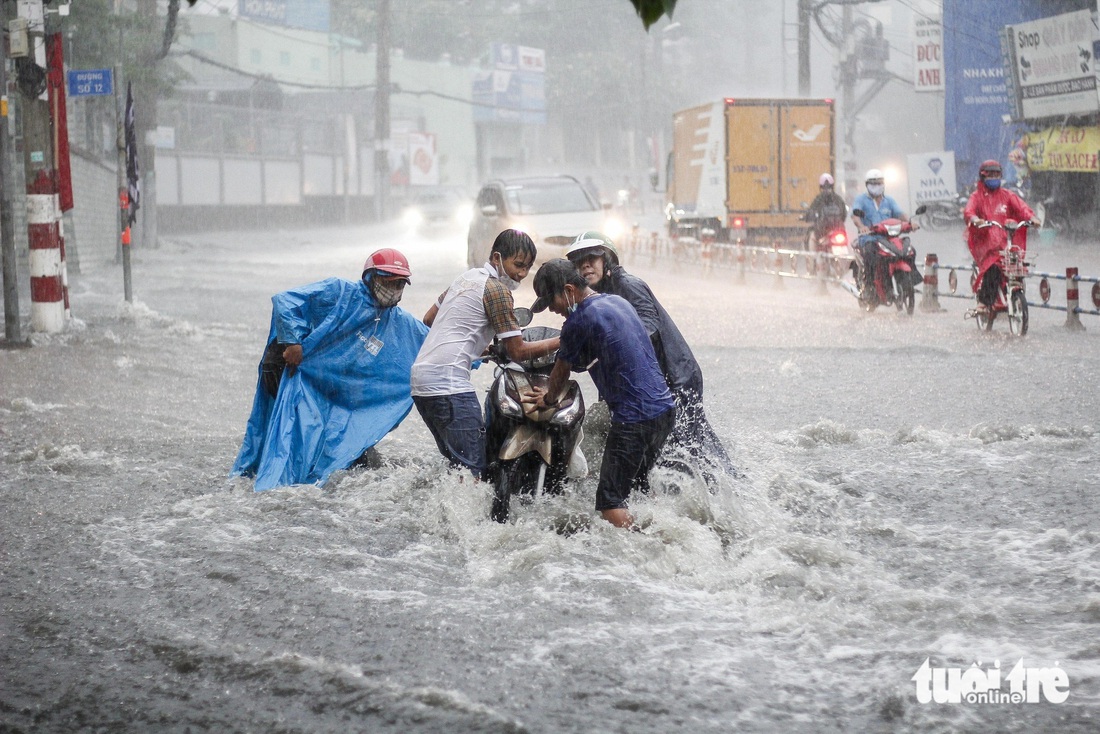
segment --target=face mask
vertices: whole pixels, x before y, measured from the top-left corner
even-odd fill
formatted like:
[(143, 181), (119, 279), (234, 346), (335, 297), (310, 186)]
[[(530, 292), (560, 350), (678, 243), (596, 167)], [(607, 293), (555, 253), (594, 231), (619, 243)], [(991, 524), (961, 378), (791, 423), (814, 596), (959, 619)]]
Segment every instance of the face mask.
[(568, 296), (569, 298), (569, 304), (566, 310), (568, 315), (572, 315), (577, 310), (577, 305), (574, 300), (572, 296)]
[(989, 190), (995, 190), (999, 188), (1001, 184), (1001, 178), (987, 178), (982, 181)]
[(505, 272), (502, 259), (498, 259), (497, 263), (494, 266), (498, 272), (497, 279), (504, 284), (509, 291), (515, 291), (520, 286), (520, 282), (513, 279)]
[(377, 305), (381, 308), (390, 308), (397, 305), (401, 300), (405, 283), (399, 280), (396, 286), (391, 286), (386, 284), (380, 279), (372, 277), (369, 282), (370, 290), (373, 297)]
[(884, 194), (884, 184), (875, 184), (873, 185), (867, 185), (867, 190), (869, 195), (873, 197), (878, 197)]

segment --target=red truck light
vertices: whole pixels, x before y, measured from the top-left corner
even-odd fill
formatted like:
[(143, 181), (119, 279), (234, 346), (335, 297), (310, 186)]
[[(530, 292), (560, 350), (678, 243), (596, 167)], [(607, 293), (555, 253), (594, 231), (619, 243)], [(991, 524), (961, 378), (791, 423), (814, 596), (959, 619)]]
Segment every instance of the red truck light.
[(741, 217), (733, 217), (730, 221), (730, 228), (735, 229), (743, 229), (745, 226), (745, 220)]

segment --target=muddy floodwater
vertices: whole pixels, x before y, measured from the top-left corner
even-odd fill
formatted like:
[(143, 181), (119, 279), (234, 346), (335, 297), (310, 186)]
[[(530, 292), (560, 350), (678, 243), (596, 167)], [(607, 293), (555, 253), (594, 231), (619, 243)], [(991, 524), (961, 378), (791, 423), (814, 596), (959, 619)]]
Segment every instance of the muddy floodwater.
[[(121, 269), (112, 262), (87, 262), (71, 277), (74, 324), (64, 335), (35, 335), (31, 349), (0, 349), (0, 731), (485, 732), (1098, 731), (1100, 719), (1100, 318), (1083, 314), (1084, 332), (1067, 331), (1065, 312), (1033, 309), (1028, 337), (1014, 339), (1000, 322), (986, 335), (962, 317), (968, 302), (943, 297), (941, 313), (860, 312), (849, 293), (803, 281), (704, 269), (697, 263), (624, 254), (627, 268), (646, 279), (681, 327), (704, 369), (708, 415), (746, 478), (710, 486), (672, 470), (655, 473), (653, 494), (633, 502), (642, 532), (618, 531), (593, 516), (595, 475), (572, 484), (564, 496), (517, 505), (507, 525), (489, 521), (489, 489), (446, 469), (416, 411), (379, 445), (380, 467), (338, 474), (323, 488), (300, 486), (260, 493), (227, 476), (242, 439), (274, 292), (334, 275), (355, 279), (372, 249), (395, 245), (409, 257), (414, 275), (402, 305), (419, 317), (465, 265), (465, 233), (425, 238), (374, 227), (300, 232), (242, 232), (167, 238), (158, 249), (134, 252), (134, 304), (123, 302)], [(1096, 245), (1047, 245), (1043, 266), (1100, 274)], [(921, 255), (935, 248), (944, 263), (964, 261), (958, 232), (913, 237)], [(606, 417), (596, 405), (585, 428), (585, 449), (596, 472)], [(528, 306), (534, 295), (525, 281), (515, 299)], [(598, 399), (590, 380), (580, 378), (589, 404)], [(493, 377), (486, 367), (474, 379), (482, 391)], [(536, 323), (561, 323), (547, 312)]]

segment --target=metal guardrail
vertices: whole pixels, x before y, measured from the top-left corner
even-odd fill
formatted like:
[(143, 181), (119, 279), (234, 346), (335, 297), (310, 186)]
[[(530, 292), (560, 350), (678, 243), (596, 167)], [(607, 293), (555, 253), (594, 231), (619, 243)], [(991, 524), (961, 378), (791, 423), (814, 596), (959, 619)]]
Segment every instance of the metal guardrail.
[(742, 277), (748, 273), (772, 275), (780, 279), (800, 279), (820, 282), (824, 286), (831, 283), (854, 293), (854, 285), (843, 280), (844, 275), (848, 273), (854, 258), (850, 255), (839, 256), (828, 253), (781, 247), (778, 243), (772, 247), (749, 246), (743, 243), (726, 243), (690, 237), (670, 239), (653, 232), (647, 235), (635, 233), (624, 238), (624, 256), (639, 261), (649, 260), (652, 266), (660, 259), (699, 265), (705, 270), (716, 269), (730, 270)]
[[(700, 265), (706, 270), (717, 269), (733, 270), (741, 279), (748, 273), (771, 275), (779, 279), (792, 278), (819, 282), (823, 290), (831, 283), (857, 296), (858, 292), (854, 283), (844, 280), (854, 259), (851, 255), (841, 255), (781, 247), (779, 241), (772, 247), (751, 246), (740, 243), (723, 243), (707, 238), (681, 237), (673, 240), (653, 232), (647, 234), (635, 232), (624, 238), (624, 256), (641, 260), (648, 258), (654, 266), (659, 258)], [(1067, 268), (1065, 274), (1038, 272), (1026, 274), (1025, 279), (1039, 279), (1040, 302), (1029, 300), (1027, 305), (1042, 309), (1066, 312), (1067, 317), (1066, 327), (1075, 330), (1085, 330), (1079, 319), (1080, 314), (1100, 316), (1100, 276), (1080, 276), (1077, 268)], [(939, 265), (937, 255), (930, 253), (925, 258), (921, 309), (927, 311), (941, 311), (938, 301), (940, 296), (969, 300), (974, 298), (973, 293), (958, 293), (958, 272), (968, 272), (972, 283), (977, 271), (976, 265)], [(1066, 281), (1066, 307), (1050, 304), (1052, 280)], [(1093, 308), (1081, 308), (1079, 286), (1081, 282), (1094, 284), (1090, 294)], [(948, 292), (939, 291), (939, 271), (948, 271)]]

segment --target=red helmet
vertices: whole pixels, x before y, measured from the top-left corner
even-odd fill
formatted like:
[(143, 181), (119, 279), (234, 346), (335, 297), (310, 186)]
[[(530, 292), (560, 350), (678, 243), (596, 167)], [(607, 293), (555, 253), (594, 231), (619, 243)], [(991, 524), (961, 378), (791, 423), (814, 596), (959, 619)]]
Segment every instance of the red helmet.
[(409, 280), (411, 274), (406, 257), (397, 250), (392, 248), (383, 248), (371, 254), (364, 264), (363, 273), (375, 269), (391, 275), (402, 276)]
[(979, 170), (979, 174), (981, 178), (991, 177), (994, 178), (999, 178), (1002, 173), (1002, 167), (999, 161), (989, 159), (982, 163)]

